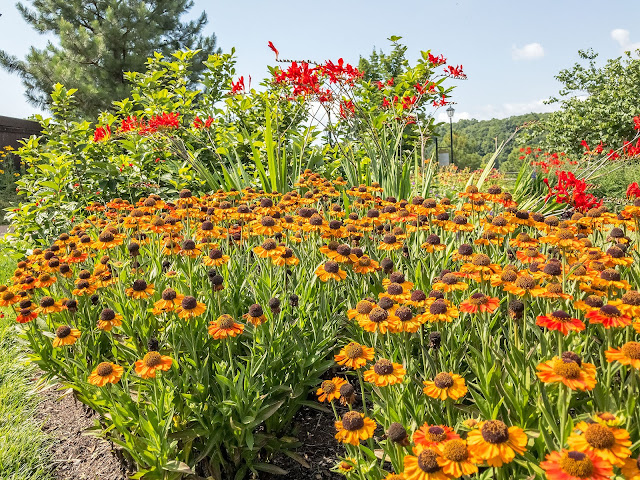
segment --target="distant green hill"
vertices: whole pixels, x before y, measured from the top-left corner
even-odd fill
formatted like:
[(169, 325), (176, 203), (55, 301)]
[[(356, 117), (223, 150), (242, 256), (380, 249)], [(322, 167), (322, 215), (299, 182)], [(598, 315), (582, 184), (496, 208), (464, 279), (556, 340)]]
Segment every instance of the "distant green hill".
[[(500, 119), (482, 120), (460, 120), (453, 124), (454, 162), (459, 168), (469, 168), (473, 170), (480, 168), (488, 161), (495, 151), (497, 145), (509, 138), (515, 129), (529, 123), (543, 119), (549, 114), (543, 113), (532, 113)], [(496, 166), (504, 171), (518, 171), (521, 165), (519, 149), (521, 145), (517, 143), (520, 133), (508, 144), (498, 158)], [(439, 149), (449, 149), (450, 141), (450, 127), (448, 123), (443, 123), (437, 129)], [(433, 153), (434, 147), (433, 144), (427, 151), (429, 157)]]

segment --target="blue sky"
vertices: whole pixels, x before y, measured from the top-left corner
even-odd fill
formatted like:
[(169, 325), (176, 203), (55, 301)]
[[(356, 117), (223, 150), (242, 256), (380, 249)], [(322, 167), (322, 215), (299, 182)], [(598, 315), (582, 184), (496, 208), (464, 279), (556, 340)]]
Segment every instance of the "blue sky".
[[(273, 64), (274, 56), (265, 44), (271, 39), (280, 51), (282, 57), (321, 60), (342, 58), (356, 64), (360, 55), (369, 55), (374, 47), (389, 51), (391, 46), (386, 39), (392, 35), (402, 35), (410, 60), (417, 58), (421, 49), (444, 54), (452, 65), (462, 64), (469, 78), (459, 84), (454, 93), (456, 113), (454, 120), (462, 118), (485, 119), (550, 109), (541, 102), (557, 93), (560, 85), (553, 77), (560, 69), (569, 67), (578, 60), (578, 49), (594, 48), (603, 60), (621, 55), (624, 50), (640, 48), (640, 29), (636, 21), (640, 16), (640, 2), (633, 0), (611, 0), (605, 5), (602, 1), (538, 0), (533, 2), (460, 0), (385, 2), (376, 0), (360, 1), (352, 0), (313, 2), (282, 0), (231, 2), (196, 0), (191, 17), (205, 9), (209, 17), (207, 32), (216, 32), (219, 46), (226, 51), (235, 46), (238, 58), (237, 75), (251, 76), (255, 85), (266, 75), (266, 64)], [(0, 48), (23, 58), (31, 45), (43, 47), (47, 39), (31, 29), (21, 18), (11, 0), (2, 0), (0, 23)], [(16, 76), (0, 71), (0, 115), (25, 117), (38, 111), (26, 102), (23, 86)], [(443, 120), (444, 111), (435, 115)]]

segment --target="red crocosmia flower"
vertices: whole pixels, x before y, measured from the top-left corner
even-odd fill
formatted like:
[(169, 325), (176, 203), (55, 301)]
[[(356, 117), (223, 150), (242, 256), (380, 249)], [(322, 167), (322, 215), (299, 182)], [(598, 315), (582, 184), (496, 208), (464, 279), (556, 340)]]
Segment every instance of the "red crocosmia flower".
[(128, 116), (122, 120), (121, 125), (121, 132), (127, 132), (137, 130), (144, 124), (143, 122), (138, 120), (136, 116)]
[(153, 115), (149, 121), (148, 130), (151, 132), (157, 131), (159, 129), (179, 128), (179, 113), (175, 112), (169, 113), (164, 112), (160, 115)]
[(197, 129), (202, 128), (204, 128), (204, 122), (198, 117), (200, 116), (196, 116), (193, 122), (193, 127)]
[(354, 114), (355, 112), (355, 106), (351, 100), (345, 100), (347, 101), (342, 101), (340, 105), (340, 116), (341, 118), (345, 118)]
[(626, 197), (630, 199), (635, 198), (639, 198), (640, 196), (640, 187), (638, 183), (639, 182), (632, 182), (628, 187), (626, 191)]
[(412, 107), (415, 103), (417, 101), (417, 97), (415, 95), (411, 97), (407, 96), (402, 98), (402, 108), (404, 109), (408, 109)]
[(463, 66), (459, 65), (455, 67), (454, 67), (450, 65), (445, 67), (445, 73), (455, 78), (466, 78), (466, 74), (463, 73)]
[(595, 153), (600, 154), (603, 152), (604, 146), (602, 142), (600, 142), (597, 146), (595, 150)]
[(109, 138), (111, 134), (111, 130), (109, 125), (104, 125), (106, 126), (101, 126), (96, 128), (94, 135), (93, 141), (95, 142), (99, 142), (105, 140)]
[(376, 83), (376, 84), (378, 88), (378, 90), (382, 90), (384, 87), (384, 83), (380, 81), (379, 81), (377, 82)]
[(385, 97), (383, 100), (382, 106), (383, 108), (387, 108), (391, 106), (391, 104), (387, 98)]
[(236, 83), (232, 82), (232, 84), (231, 95), (236, 94), (245, 90), (244, 80), (244, 76), (241, 76)]
[(214, 120), (213, 117), (209, 116), (208, 117), (205, 122), (205, 128), (209, 128), (212, 124)]
[(582, 139), (581, 144), (585, 149), (588, 153), (590, 150), (590, 148), (587, 142), (585, 141), (587, 140), (583, 140)]
[(280, 60), (279, 59), (279, 52), (272, 42), (273, 41), (269, 41), (268, 43), (268, 47), (274, 52), (276, 57), (276, 61)]
[(391, 77), (387, 82), (387, 86), (393, 86), (394, 84), (394, 77)]
[(435, 56), (430, 53), (428, 55), (428, 60), (433, 66), (437, 66), (442, 65), (446, 63), (446, 59), (443, 55)]
[(634, 129), (636, 130), (640, 130), (640, 116), (635, 116), (634, 118), (633, 116)]
[(617, 152), (612, 149), (611, 148), (608, 154), (607, 153), (607, 158), (611, 160), (616, 160), (620, 158), (620, 156)]
[(447, 105), (449, 102), (446, 101), (446, 97), (443, 94), (440, 100), (434, 100), (433, 105), (434, 107), (438, 107)]

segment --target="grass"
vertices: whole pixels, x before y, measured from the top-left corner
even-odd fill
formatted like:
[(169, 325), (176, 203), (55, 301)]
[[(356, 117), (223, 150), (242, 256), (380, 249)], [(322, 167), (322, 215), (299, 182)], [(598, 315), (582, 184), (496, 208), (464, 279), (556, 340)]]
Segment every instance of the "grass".
[[(47, 452), (50, 440), (40, 427), (40, 422), (34, 418), (39, 399), (33, 388), (32, 380), (34, 368), (25, 364), (26, 356), (22, 345), (16, 335), (14, 318), (13, 314), (5, 312), (5, 316), (0, 319), (0, 480), (51, 480), (49, 458)], [(0, 282), (4, 283), (11, 275), (14, 261), (6, 256), (0, 256)]]

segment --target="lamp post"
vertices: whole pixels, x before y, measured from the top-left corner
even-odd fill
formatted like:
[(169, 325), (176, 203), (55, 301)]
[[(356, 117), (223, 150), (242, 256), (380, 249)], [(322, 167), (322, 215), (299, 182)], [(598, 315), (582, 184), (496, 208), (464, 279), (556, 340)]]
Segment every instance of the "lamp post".
[(452, 106), (448, 106), (450, 107), (446, 109), (446, 111), (450, 121), (450, 133), (451, 153), (451, 164), (455, 163), (454, 162), (453, 147), (453, 139), (452, 118), (455, 111)]

